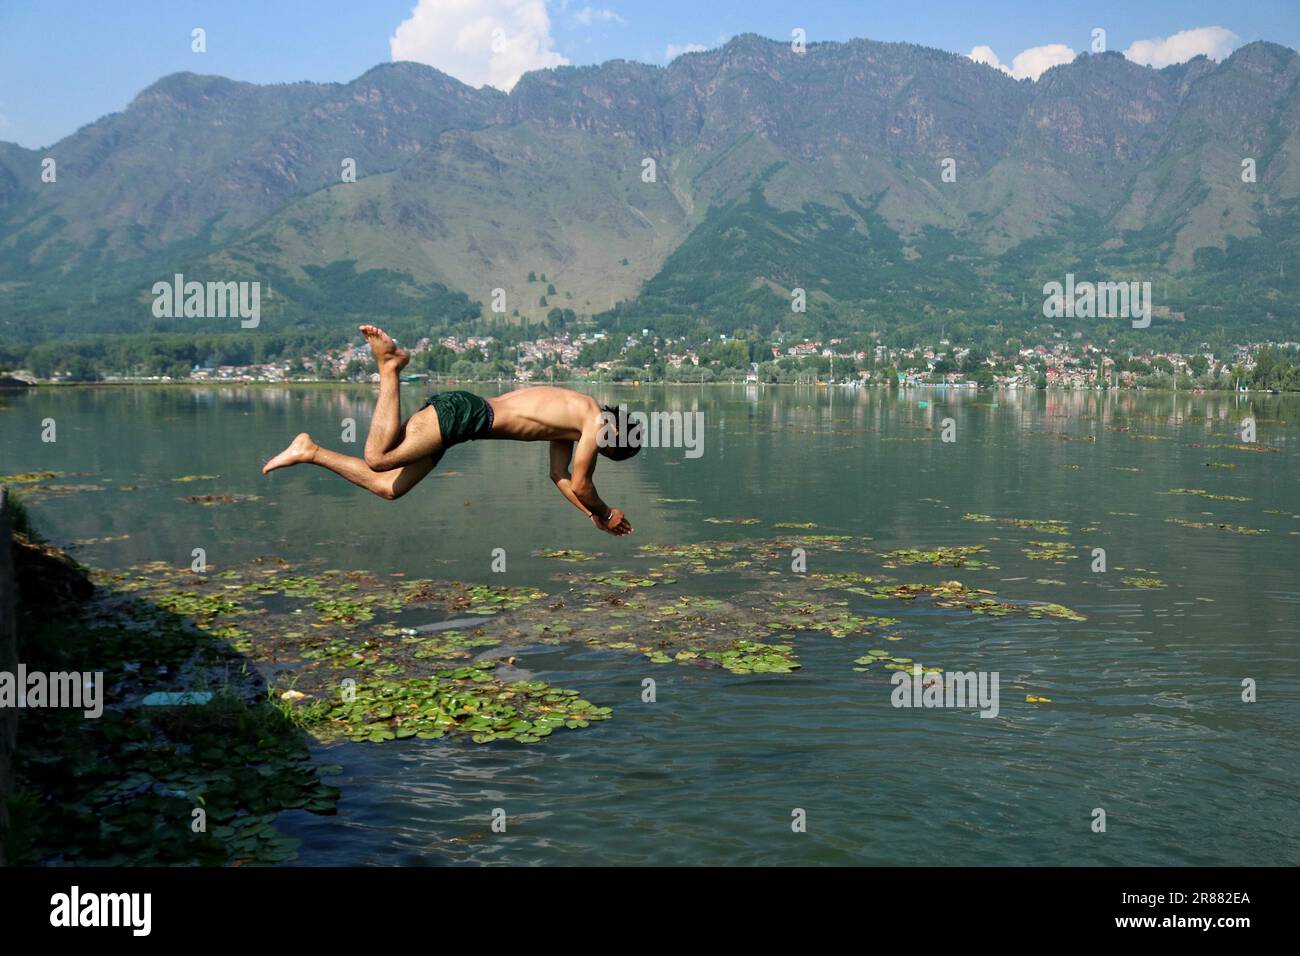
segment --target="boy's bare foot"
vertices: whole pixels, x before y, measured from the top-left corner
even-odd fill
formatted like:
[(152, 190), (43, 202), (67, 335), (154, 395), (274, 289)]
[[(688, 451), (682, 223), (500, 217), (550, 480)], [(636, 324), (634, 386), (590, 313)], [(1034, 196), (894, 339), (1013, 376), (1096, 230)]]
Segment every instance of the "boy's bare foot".
[(283, 467), (313, 461), (318, 448), (307, 432), (298, 435), (286, 449), (266, 463), (262, 470), (263, 475)]
[(410, 355), (406, 351), (399, 349), (390, 335), (376, 326), (367, 324), (358, 326), (371, 348), (381, 373), (387, 371), (398, 372), (410, 362)]

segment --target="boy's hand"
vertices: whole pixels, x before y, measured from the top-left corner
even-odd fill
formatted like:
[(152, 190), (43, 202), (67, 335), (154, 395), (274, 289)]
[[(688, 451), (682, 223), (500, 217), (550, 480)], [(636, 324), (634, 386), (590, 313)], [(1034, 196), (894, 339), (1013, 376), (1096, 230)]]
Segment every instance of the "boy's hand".
[(596, 526), (613, 535), (620, 536), (632, 533), (633, 529), (621, 509), (613, 508), (608, 517), (602, 521), (599, 515), (593, 513), (591, 517)]

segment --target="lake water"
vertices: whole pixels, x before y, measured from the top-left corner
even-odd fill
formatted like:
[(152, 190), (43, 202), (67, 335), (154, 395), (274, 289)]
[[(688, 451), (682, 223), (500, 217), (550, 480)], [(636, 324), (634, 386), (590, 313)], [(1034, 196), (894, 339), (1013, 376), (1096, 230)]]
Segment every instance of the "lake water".
[[(902, 581), (960, 580), (1018, 602), (1059, 602), (1087, 621), (992, 616), (844, 593), (853, 612), (899, 617), (897, 649), (950, 670), (999, 672), (1000, 715), (984, 720), (972, 709), (893, 708), (887, 674), (852, 669), (876, 639), (799, 633), (796, 673), (739, 675), (716, 669), (650, 664), (643, 657), (575, 644), (539, 645), (518, 655), (521, 668), (615, 711), (612, 719), (529, 746), (458, 739), (322, 745), (321, 759), (344, 767), (338, 816), (286, 813), (280, 826), (302, 840), (301, 864), (591, 863), (708, 864), (1294, 864), (1299, 862), (1300, 648), (1300, 397), (1230, 395), (877, 391), (742, 387), (590, 389), (598, 399), (704, 413), (704, 455), (689, 460), (680, 449), (648, 449), (630, 463), (601, 462), (596, 478), (604, 499), (625, 509), (637, 532), (622, 540), (600, 534), (551, 487), (545, 445), (482, 442), (453, 449), (430, 478), (399, 502), (384, 502), (310, 465), (261, 476), (259, 466), (300, 430), (337, 449), (344, 418), (356, 419), (359, 451), (374, 399), (369, 388), (54, 388), (0, 397), (0, 472), (48, 470), (89, 475), (59, 479), (101, 488), (33, 499), (32, 514), (55, 543), (129, 536), (76, 548), (80, 560), (106, 569), (159, 560), (185, 566), (198, 546), (218, 568), (269, 554), (341, 568), (563, 590), (557, 571), (599, 574), (630, 565), (640, 545), (772, 538), (774, 522), (816, 523), (816, 533), (848, 535), (875, 551), (981, 544), (986, 568), (899, 568), (884, 572)], [(810, 544), (807, 571), (882, 572), (881, 554), (834, 553)], [(721, 595), (746, 584), (722, 575), (681, 578), (675, 586), (688, 594)], [(534, 556), (542, 548), (578, 548), (606, 555), (576, 567)], [(181, 499), (187, 493), (257, 494), (259, 500), (202, 508)], [(1069, 560), (1031, 561), (1023, 551), (1044, 538), (1068, 544)], [(1207, 446), (1237, 443), (1241, 417), (1255, 417), (1262, 452)], [(1008, 517), (1066, 522), (1065, 537), (1007, 523)], [(761, 573), (774, 580), (794, 573), (786, 557)], [(492, 548), (506, 549), (508, 573), (491, 572)], [(507, 811), (507, 833), (490, 832), (491, 812)], [(657, 680), (657, 701), (641, 702), (643, 678)], [(56, 420), (57, 442), (40, 441), (44, 418)], [(1093, 548), (1105, 548), (1108, 571), (1093, 573)], [(1258, 702), (1242, 702), (1244, 678), (1257, 682)], [(1137, 588), (1121, 578), (1158, 578), (1165, 587)], [(794, 808), (806, 811), (806, 833), (791, 832)], [(1092, 832), (1094, 808), (1106, 810), (1106, 833)], [(1248, 501), (1169, 493), (1192, 488)], [(195, 474), (221, 477), (185, 485), (172, 479)], [(716, 524), (705, 519), (755, 518), (756, 524)], [(424, 396), (404, 388), (408, 412)], [(1220, 522), (1265, 533), (1220, 531)]]

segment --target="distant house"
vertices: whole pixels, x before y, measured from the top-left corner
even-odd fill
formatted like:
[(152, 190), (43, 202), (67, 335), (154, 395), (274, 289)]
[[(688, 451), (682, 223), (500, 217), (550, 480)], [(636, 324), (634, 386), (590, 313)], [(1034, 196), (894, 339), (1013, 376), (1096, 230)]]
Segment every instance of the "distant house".
[(17, 371), (0, 376), (0, 388), (8, 389), (27, 388), (34, 387), (37, 383), (36, 378), (29, 373), (24, 371)]

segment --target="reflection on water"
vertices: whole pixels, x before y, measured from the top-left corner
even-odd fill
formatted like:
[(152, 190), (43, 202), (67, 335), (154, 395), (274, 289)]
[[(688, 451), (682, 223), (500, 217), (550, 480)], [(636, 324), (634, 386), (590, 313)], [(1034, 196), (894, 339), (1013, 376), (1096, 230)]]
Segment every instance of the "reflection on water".
[[(453, 450), (424, 484), (399, 502), (384, 502), (309, 466), (260, 476), (259, 465), (302, 429), (326, 446), (359, 453), (374, 398), (369, 388), (68, 388), (0, 397), (0, 471), (56, 470), (99, 489), (33, 498), (34, 517), (55, 542), (110, 538), (77, 551), (83, 562), (110, 567), (158, 559), (185, 565), (198, 546), (216, 568), (265, 554), (321, 559), (334, 566), (561, 589), (555, 564), (534, 555), (544, 547), (604, 552), (579, 570), (605, 575), (643, 544), (771, 538), (773, 522), (817, 525), (810, 533), (867, 536), (876, 550), (984, 544), (990, 568), (888, 572), (907, 581), (958, 578), (1009, 600), (1058, 602), (1084, 613), (1087, 622), (999, 619), (849, 594), (849, 611), (901, 617), (899, 649), (954, 669), (999, 671), (1003, 688), (1000, 717), (985, 721), (970, 711), (892, 708), (887, 677), (852, 670), (867, 643), (815, 634), (798, 638), (801, 670), (792, 675), (744, 675), (651, 663), (582, 646), (539, 646), (518, 662), (539, 676), (616, 710), (613, 721), (530, 748), (451, 741), (344, 744), (322, 749), (345, 770), (339, 816), (286, 815), (285, 827), (304, 839), (302, 863), (485, 863), (1297, 863), (1298, 549), (1300, 545), (1300, 398), (1221, 394), (888, 392), (743, 387), (592, 389), (601, 400), (705, 415), (705, 456), (687, 460), (682, 449), (648, 449), (630, 463), (601, 462), (596, 478), (603, 497), (627, 511), (638, 532), (628, 540), (599, 535), (551, 486), (545, 445), (482, 442)], [(1067, 522), (1071, 560), (1029, 560), (1027, 542), (1054, 536), (1004, 523), (1004, 517)], [(879, 558), (821, 553), (808, 548), (809, 571), (880, 572)], [(1245, 414), (1255, 416), (1262, 452), (1231, 448)], [(227, 506), (195, 507), (187, 494), (257, 495)], [(1255, 536), (1170, 523), (1167, 519), (1266, 530)], [(691, 594), (733, 586), (720, 577), (682, 581)], [(1242, 679), (1258, 682), (1259, 703), (1241, 703)], [(505, 576), (489, 570), (495, 547), (509, 554)], [(41, 443), (41, 421), (56, 419), (58, 442)], [(641, 703), (643, 678), (657, 680), (657, 702)], [(507, 810), (507, 833), (491, 832), (491, 811)], [(1106, 549), (1107, 573), (1092, 574), (1093, 548)], [(1107, 810), (1107, 833), (1090, 831), (1095, 807)], [(791, 832), (793, 809), (807, 811), (807, 833)], [(357, 445), (341, 443), (347, 418), (357, 421)], [(1178, 487), (1249, 501), (1167, 494)], [(1133, 588), (1122, 577), (1159, 579), (1165, 587)], [(757, 524), (716, 524), (707, 519), (758, 518)], [(1051, 704), (1025, 704), (1027, 691), (1051, 698)], [(957, 440), (940, 440), (948, 418)], [(408, 410), (424, 396), (406, 389)]]

